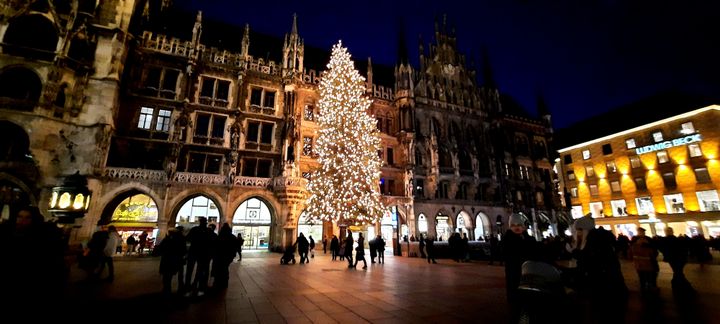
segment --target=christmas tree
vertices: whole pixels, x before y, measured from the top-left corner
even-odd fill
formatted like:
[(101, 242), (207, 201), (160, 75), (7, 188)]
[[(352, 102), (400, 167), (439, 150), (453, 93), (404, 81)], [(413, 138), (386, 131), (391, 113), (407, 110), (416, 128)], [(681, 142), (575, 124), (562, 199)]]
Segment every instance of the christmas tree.
[(357, 71), (346, 48), (340, 42), (333, 47), (328, 69), (323, 73), (320, 84), (319, 115), (319, 132), (315, 150), (318, 155), (319, 169), (313, 172), (308, 186), (309, 196), (306, 212), (311, 219), (336, 222), (341, 225), (356, 225), (377, 223), (381, 218), (385, 208), (380, 201), (379, 185), (381, 160), (377, 153), (380, 148), (380, 140), (374, 116), (369, 115), (367, 111), (372, 101), (365, 97), (365, 80)]

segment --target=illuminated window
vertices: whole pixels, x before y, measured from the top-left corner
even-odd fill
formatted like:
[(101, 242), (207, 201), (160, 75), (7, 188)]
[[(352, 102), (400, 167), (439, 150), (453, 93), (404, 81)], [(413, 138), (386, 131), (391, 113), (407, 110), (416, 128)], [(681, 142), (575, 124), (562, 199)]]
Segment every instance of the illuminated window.
[(589, 205), (591, 214), (593, 218), (597, 218), (605, 216), (604, 215), (603, 210), (603, 206), (602, 202), (591, 202)]
[(679, 213), (684, 213), (685, 211), (684, 203), (682, 194), (678, 193), (674, 194), (664, 195), (664, 199), (666, 206), (668, 214)]
[(626, 147), (629, 149), (635, 148), (636, 146), (635, 140), (631, 138), (632, 139), (628, 139), (624, 142), (626, 143)]
[(688, 147), (690, 157), (697, 157), (702, 156), (702, 151), (699, 144), (693, 143), (695, 144), (689, 144)]
[(653, 140), (656, 142), (662, 142), (663, 140), (663, 136), (662, 132), (658, 131), (654, 132), (653, 131), (652, 137), (653, 135)]
[(609, 184), (611, 185), (611, 190), (614, 192), (619, 192), (621, 191), (621, 187), (619, 181), (613, 181)]
[(650, 197), (640, 197), (635, 199), (636, 200), (636, 204), (637, 210), (639, 215), (647, 215), (651, 213), (654, 213), (654, 206), (652, 201)]
[(694, 126), (692, 122), (688, 122), (681, 124), (681, 133), (684, 134), (690, 134), (695, 132)]
[(426, 216), (423, 214), (419, 214), (418, 219), (418, 232), (423, 233), (427, 233), (428, 231), (428, 222)]
[(716, 190), (709, 190), (705, 191), (700, 191), (696, 192), (700, 206), (700, 211), (704, 212), (709, 211), (720, 211), (720, 199)]
[(595, 197), (599, 195), (599, 193), (598, 186), (593, 184), (589, 186), (590, 192), (593, 197)]
[(626, 204), (625, 200), (619, 199), (621, 200), (612, 200), (611, 203), (612, 210), (613, 216), (627, 216), (627, 211)]
[(662, 163), (666, 163), (670, 160), (669, 159), (667, 151), (664, 151), (664, 150), (662, 151), (658, 151), (657, 154), (658, 162), (662, 164)]
[(707, 183), (711, 182), (711, 179), (707, 168), (696, 168), (694, 170), (697, 183)]
[(576, 187), (574, 187), (570, 189), (571, 197), (574, 198), (578, 198), (578, 188)]
[(582, 153), (583, 159), (586, 160), (590, 158), (591, 157), (590, 152), (589, 150), (583, 150)]
[(572, 206), (571, 209), (571, 214), (574, 219), (580, 218), (584, 216), (582, 206)]
[(313, 147), (313, 138), (311, 137), (303, 137), (303, 149), (302, 154), (305, 156), (311, 156)]
[(587, 177), (594, 177), (595, 173), (594, 172), (594, 168), (591, 166), (586, 166), (585, 169), (586, 169), (586, 173)]
[(304, 120), (311, 121), (313, 121), (315, 116), (314, 115), (314, 107), (315, 106), (307, 104), (309, 105), (305, 105), (304, 114)]
[(148, 131), (165, 133), (169, 132), (170, 121), (172, 112), (169, 110), (161, 109), (157, 109), (149, 107), (141, 107), (137, 125), (138, 129), (142, 129)]
[(642, 165), (640, 160), (638, 156), (633, 156), (629, 158), (630, 162), (632, 168), (638, 168)]
[(567, 171), (567, 176), (568, 180), (575, 180), (576, 178), (574, 172), (575, 171)]
[(610, 173), (617, 173), (617, 170), (616, 165), (614, 161), (607, 161), (606, 163), (607, 171)]

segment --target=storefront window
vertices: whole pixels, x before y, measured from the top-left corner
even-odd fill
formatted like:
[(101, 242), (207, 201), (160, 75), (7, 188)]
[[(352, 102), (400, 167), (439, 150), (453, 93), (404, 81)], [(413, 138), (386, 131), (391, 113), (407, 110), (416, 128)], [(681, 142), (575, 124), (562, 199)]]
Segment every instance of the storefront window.
[(621, 233), (625, 235), (625, 236), (632, 237), (636, 235), (637, 233), (637, 226), (634, 224), (617, 224), (616, 226), (615, 224), (615, 229), (616, 233), (620, 234)]
[(612, 211), (614, 216), (627, 216), (627, 208), (625, 200), (620, 199), (622, 200), (612, 200), (611, 203)]
[(428, 225), (427, 220), (425, 215), (421, 213), (421, 214), (418, 215), (418, 231), (421, 233), (427, 233), (428, 231)]
[(593, 218), (603, 217), (603, 207), (602, 202), (591, 202), (589, 206)]
[(696, 192), (696, 193), (700, 207), (700, 211), (704, 212), (709, 211), (716, 211), (720, 210), (720, 200), (718, 194), (716, 190), (708, 190), (706, 191), (700, 191)]
[(242, 203), (235, 212), (232, 221), (233, 225), (232, 228), (233, 234), (242, 234), (244, 239), (244, 243), (243, 247), (249, 249), (259, 249), (268, 248), (269, 244), (271, 217), (271, 213), (267, 205), (262, 201), (256, 198), (251, 198)]
[(574, 219), (580, 218), (584, 216), (582, 206), (572, 206), (571, 209), (571, 214)]
[(457, 215), (456, 224), (457, 232), (463, 234), (469, 234), (469, 232), (466, 225), (464, 212)]
[(476, 224), (474, 232), (476, 241), (477, 240), (484, 240), (485, 234), (485, 224), (483, 220), (483, 216), (479, 213), (476, 217)]
[(198, 223), (198, 217), (206, 217), (209, 222), (215, 223), (219, 222), (219, 210), (213, 201), (207, 197), (203, 196), (198, 196), (187, 201), (181, 208), (176, 217), (176, 225), (182, 225), (189, 228), (188, 225)]
[(302, 232), (309, 242), (309, 237), (312, 236), (316, 243), (320, 243), (322, 239), (323, 231), (322, 221), (313, 220), (309, 219), (303, 211), (299, 218), (298, 231), (298, 235)]
[(675, 194), (665, 195), (664, 198), (668, 214), (677, 213), (684, 213), (685, 211), (684, 203), (682, 194)]
[(157, 206), (153, 199), (146, 195), (142, 194), (138, 194), (127, 198), (120, 203), (115, 210), (112, 217), (112, 222), (139, 222), (156, 223), (158, 218), (158, 211)]
[(654, 207), (652, 201), (650, 197), (638, 197), (640, 198), (636, 198), (636, 203), (638, 214), (639, 215), (647, 215), (651, 213), (654, 213)]
[(439, 214), (436, 217), (436, 228), (437, 240), (442, 241), (447, 241), (450, 235), (453, 231), (449, 223), (449, 217), (445, 215)]

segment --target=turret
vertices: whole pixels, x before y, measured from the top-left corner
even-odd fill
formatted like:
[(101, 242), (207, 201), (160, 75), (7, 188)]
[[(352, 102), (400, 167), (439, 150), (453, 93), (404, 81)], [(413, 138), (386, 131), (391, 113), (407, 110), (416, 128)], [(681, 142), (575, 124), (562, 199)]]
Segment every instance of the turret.
[(283, 49), (283, 68), (290, 72), (302, 72), (304, 55), (304, 45), (303, 40), (299, 37), (297, 25), (297, 14), (293, 14), (293, 21), (290, 34), (286, 34)]

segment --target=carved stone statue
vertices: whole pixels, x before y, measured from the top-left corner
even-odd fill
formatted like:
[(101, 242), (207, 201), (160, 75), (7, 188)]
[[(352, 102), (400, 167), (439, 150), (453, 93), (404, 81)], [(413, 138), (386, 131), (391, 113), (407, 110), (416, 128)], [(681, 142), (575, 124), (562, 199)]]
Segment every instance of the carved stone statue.
[(175, 121), (174, 133), (173, 135), (175, 140), (180, 142), (184, 142), (187, 134), (188, 128), (192, 126), (192, 121), (191, 123), (189, 112), (188, 103), (187, 98), (183, 105), (183, 108), (178, 117)]
[(236, 117), (235, 121), (231, 126), (230, 131), (230, 135), (231, 149), (235, 150), (239, 149), (240, 139), (240, 137), (243, 131), (243, 128), (242, 123), (239, 117)]

